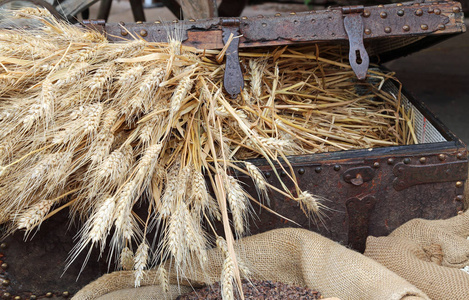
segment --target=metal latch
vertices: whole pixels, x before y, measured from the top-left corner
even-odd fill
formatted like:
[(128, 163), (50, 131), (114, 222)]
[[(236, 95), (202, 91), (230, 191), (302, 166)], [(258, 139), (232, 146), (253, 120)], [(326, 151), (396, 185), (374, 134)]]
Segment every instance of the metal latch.
[(351, 168), (344, 172), (343, 176), (343, 180), (348, 183), (358, 186), (362, 185), (365, 182), (371, 181), (374, 177), (375, 175), (375, 171), (370, 167), (359, 167), (355, 168)]
[[(227, 49), (225, 54), (226, 58), (224, 78), (224, 87), (226, 91), (230, 94), (232, 98), (236, 98), (241, 92), (244, 87), (244, 80), (239, 60), (238, 47), (239, 49), (239, 38), (233, 38), (230, 43)], [(222, 19), (221, 22), (222, 34), (223, 42), (226, 46), (226, 44), (230, 38), (231, 33), (234, 37), (238, 37), (240, 34), (240, 20), (235, 18), (228, 18), (226, 19)]]
[(368, 70), (369, 62), (369, 57), (365, 49), (363, 41), (364, 27), (363, 20), (361, 15), (364, 11), (364, 7), (360, 5), (356, 6), (352, 6), (342, 7), (342, 13), (345, 15), (344, 20), (344, 27), (348, 37), (350, 46), (349, 53), (349, 62), (358, 79), (361, 80), (365, 79)]

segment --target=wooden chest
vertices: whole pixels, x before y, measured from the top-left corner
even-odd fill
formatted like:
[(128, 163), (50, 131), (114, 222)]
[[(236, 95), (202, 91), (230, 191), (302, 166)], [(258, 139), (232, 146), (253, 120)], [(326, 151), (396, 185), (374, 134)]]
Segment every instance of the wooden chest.
[[(289, 222), (265, 210), (258, 211), (258, 218), (252, 222), (251, 234), (281, 227), (302, 226), (363, 252), (367, 235), (380, 236), (386, 235), (405, 222), (414, 218), (438, 219), (450, 217), (467, 208), (464, 198), (464, 184), (467, 178), (468, 166), (466, 146), (439, 121), (419, 99), (415, 99), (403, 90), (403, 106), (415, 109), (417, 145), (352, 150), (291, 157), (289, 159), (301, 188), (312, 191), (325, 199), (328, 209), (323, 219), (314, 221), (306, 217), (296, 203), (275, 192), (270, 192), (271, 208), (294, 222)], [(230, 44), (227, 53), (225, 88), (233, 95), (239, 93), (241, 84), (239, 74), (238, 47), (256, 47), (320, 42), (335, 43), (349, 43), (351, 64), (358, 78), (365, 78), (368, 67), (368, 59), (373, 62), (384, 62), (421, 49), (465, 30), (460, 3), (450, 1), (394, 4), (369, 7), (361, 6), (334, 8), (323, 11), (298, 13), (250, 18), (238, 18), (180, 21), (185, 45), (210, 49), (222, 49), (227, 36), (231, 33), (242, 36), (237, 43)], [(82, 286), (107, 271), (106, 264), (91, 260), (79, 281), (75, 280), (81, 265), (81, 258), (61, 277), (64, 262), (73, 244), (74, 231), (66, 231), (67, 216), (63, 214), (42, 227), (33, 240), (25, 243), (20, 232), (3, 241), (1, 252), (6, 257), (1, 261), (6, 264), (1, 276), (8, 279), (2, 289), (12, 295), (44, 295), (48, 292), (57, 296), (64, 292), (75, 292)], [(100, 21), (90, 21), (83, 24), (106, 33), (110, 40), (120, 40), (137, 36), (149, 41), (167, 41), (167, 30), (172, 24), (162, 22), (152, 23), (106, 24)], [(270, 184), (279, 185), (278, 180), (264, 159), (250, 161), (259, 167)], [(246, 183), (246, 189), (254, 198), (257, 194), (251, 179), (238, 172), (237, 177)], [(397, 92), (398, 84), (386, 83), (384, 89)]]

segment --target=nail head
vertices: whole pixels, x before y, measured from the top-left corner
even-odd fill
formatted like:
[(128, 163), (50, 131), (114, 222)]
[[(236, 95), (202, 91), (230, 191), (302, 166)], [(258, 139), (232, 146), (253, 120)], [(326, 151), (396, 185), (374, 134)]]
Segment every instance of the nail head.
[(461, 181), (457, 181), (456, 183), (456, 187), (459, 188), (463, 187), (463, 182)]

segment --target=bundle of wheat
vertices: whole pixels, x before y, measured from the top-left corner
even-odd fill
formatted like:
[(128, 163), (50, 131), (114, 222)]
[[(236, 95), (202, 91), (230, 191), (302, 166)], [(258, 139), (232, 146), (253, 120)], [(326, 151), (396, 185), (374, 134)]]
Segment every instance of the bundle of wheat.
[[(109, 43), (103, 35), (59, 22), (43, 10), (25, 9), (13, 13), (16, 17), (33, 19), (41, 22), (43, 26), (27, 29), (0, 30), (0, 71), (0, 214), (2, 223), (9, 224), (9, 232), (23, 228), (28, 234), (53, 214), (67, 207), (84, 222), (79, 239), (69, 258), (72, 262), (81, 251), (96, 246), (104, 252), (109, 235), (112, 256), (120, 256), (122, 269), (135, 269), (137, 286), (152, 258), (158, 261), (170, 258), (181, 271), (188, 272), (193, 263), (204, 264), (208, 244), (206, 231), (210, 231), (213, 218), (223, 221), (226, 241), (219, 238), (216, 243), (226, 252), (225, 291), (229, 294), (232, 278), (239, 278), (228, 212), (231, 211), (234, 233), (239, 236), (245, 234), (246, 222), (250, 212), (250, 197), (228, 170), (233, 168), (252, 177), (260, 194), (266, 196), (269, 188), (296, 200), (305, 214), (320, 215), (323, 204), (309, 191), (302, 191), (296, 184), (296, 191), (270, 186), (256, 166), (243, 160), (263, 156), (272, 166), (282, 158), (286, 179), (295, 182), (294, 174), (289, 172), (287, 155), (292, 155), (409, 143), (413, 141), (412, 116), (405, 113), (400, 104), (400, 96), (381, 91), (381, 84), (393, 75), (370, 71), (368, 82), (356, 82), (339, 46), (284, 48), (240, 53), (248, 85), (238, 99), (229, 99), (222, 90), (223, 65), (219, 63), (223, 52), (183, 47), (178, 39), (177, 27), (169, 44), (148, 43), (138, 38), (131, 42)], [(156, 246), (151, 247), (146, 234), (154, 228), (164, 233)], [(143, 202), (148, 205), (148, 214), (142, 218), (133, 212), (134, 206)], [(213, 198), (207, 190), (206, 178), (213, 188)], [(138, 245), (134, 255), (131, 245)], [(165, 282), (163, 269), (160, 281)]]

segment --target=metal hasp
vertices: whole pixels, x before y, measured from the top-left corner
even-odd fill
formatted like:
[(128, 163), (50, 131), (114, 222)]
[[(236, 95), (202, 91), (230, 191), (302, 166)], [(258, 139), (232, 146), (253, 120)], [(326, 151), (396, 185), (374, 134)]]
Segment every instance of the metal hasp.
[(347, 7), (343, 7), (341, 12), (345, 15), (344, 18), (344, 27), (348, 37), (349, 43), (349, 62), (358, 79), (361, 80), (365, 80), (368, 69), (369, 63), (369, 57), (365, 49), (363, 41), (364, 30), (364, 26), (363, 19), (361, 15), (364, 10), (364, 6), (351, 6)]
[(241, 92), (244, 87), (244, 80), (241, 68), (239, 61), (239, 56), (238, 52), (239, 44), (240, 29), (239, 28), (240, 24), (240, 20), (235, 18), (231, 18), (227, 19), (221, 19), (220, 24), (221, 24), (222, 32), (223, 43), (225, 44), (229, 41), (231, 34), (233, 36), (227, 49), (225, 54), (226, 58), (224, 77), (224, 87), (227, 93), (229, 93), (233, 99), (237, 97)]
[(364, 252), (370, 224), (370, 218), (373, 210), (376, 203), (376, 198), (370, 195), (360, 199), (355, 197), (347, 200), (346, 204), (348, 220), (348, 245), (362, 253)]

